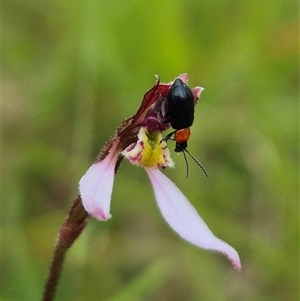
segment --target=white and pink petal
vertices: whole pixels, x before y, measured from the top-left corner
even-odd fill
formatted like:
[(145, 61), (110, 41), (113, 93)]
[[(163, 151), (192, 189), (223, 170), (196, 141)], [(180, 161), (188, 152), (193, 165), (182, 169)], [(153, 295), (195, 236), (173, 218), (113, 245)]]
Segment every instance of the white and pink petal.
[(92, 165), (81, 179), (79, 183), (79, 188), (82, 201), (84, 207), (87, 212), (92, 216), (100, 220), (105, 221), (111, 217), (110, 210), (111, 198), (116, 164), (119, 154), (116, 143), (114, 144), (110, 150), (108, 155), (102, 160)]
[(240, 270), (241, 266), (240, 260), (238, 254), (234, 248), (218, 238), (213, 234), (192, 205), (172, 181), (157, 169), (145, 168), (146, 171), (152, 183), (158, 206), (163, 216), (169, 225), (183, 238), (189, 242), (199, 247), (206, 249), (218, 251), (226, 255), (237, 269)]

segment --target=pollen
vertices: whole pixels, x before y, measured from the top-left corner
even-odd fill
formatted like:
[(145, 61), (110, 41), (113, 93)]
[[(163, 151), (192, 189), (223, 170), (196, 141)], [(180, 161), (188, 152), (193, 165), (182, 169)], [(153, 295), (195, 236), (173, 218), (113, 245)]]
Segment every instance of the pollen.
[(138, 134), (138, 141), (133, 145), (129, 145), (122, 153), (132, 164), (143, 167), (149, 167), (161, 169), (167, 167), (173, 167), (174, 164), (170, 156), (170, 153), (166, 143), (163, 139), (161, 131), (153, 131), (149, 132), (146, 127), (141, 127)]

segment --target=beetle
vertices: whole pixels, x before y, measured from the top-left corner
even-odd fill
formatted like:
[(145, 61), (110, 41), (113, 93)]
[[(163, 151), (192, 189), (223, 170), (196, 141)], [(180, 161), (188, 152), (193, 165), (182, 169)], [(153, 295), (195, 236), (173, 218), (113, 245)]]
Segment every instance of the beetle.
[[(170, 139), (175, 140), (176, 143), (174, 151), (178, 153), (183, 152), (187, 168), (187, 172), (186, 177), (187, 179), (189, 172), (189, 168), (187, 159), (185, 153), (188, 153), (190, 156), (203, 171), (206, 176), (208, 176), (207, 172), (201, 164), (187, 149), (187, 141), (189, 140), (191, 133), (190, 128), (194, 121), (194, 116), (195, 102), (193, 93), (191, 89), (178, 77), (171, 86), (167, 94), (167, 109), (166, 115), (168, 116), (168, 120), (172, 127), (175, 131), (168, 134), (163, 140), (166, 141)], [(174, 134), (174, 138), (170, 138), (173, 136)]]

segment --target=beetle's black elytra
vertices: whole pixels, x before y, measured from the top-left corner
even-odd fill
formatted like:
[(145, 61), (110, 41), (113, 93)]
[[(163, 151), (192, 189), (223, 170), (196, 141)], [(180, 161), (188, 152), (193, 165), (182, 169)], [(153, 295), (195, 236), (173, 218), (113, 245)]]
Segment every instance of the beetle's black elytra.
[(190, 88), (179, 78), (177, 78), (172, 85), (168, 92), (167, 97), (168, 112), (171, 126), (176, 130), (185, 129), (183, 128), (188, 128), (193, 124), (194, 118), (194, 111), (195, 103), (193, 94)]

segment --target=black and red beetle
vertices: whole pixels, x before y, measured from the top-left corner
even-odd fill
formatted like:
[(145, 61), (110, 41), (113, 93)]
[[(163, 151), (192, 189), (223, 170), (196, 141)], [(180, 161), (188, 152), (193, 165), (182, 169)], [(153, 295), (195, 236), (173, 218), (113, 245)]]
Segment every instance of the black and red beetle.
[(168, 92), (167, 97), (166, 113), (168, 120), (172, 127), (172, 128), (176, 130), (168, 134), (163, 140), (166, 141), (170, 139), (174, 135), (173, 139), (176, 143), (174, 151), (177, 152), (183, 152), (187, 168), (187, 172), (186, 177), (188, 177), (189, 172), (189, 168), (187, 159), (185, 153), (188, 153), (190, 156), (204, 172), (206, 176), (208, 176), (207, 172), (201, 164), (187, 149), (187, 141), (189, 140), (191, 132), (190, 129), (194, 121), (194, 116), (195, 102), (192, 90), (178, 77), (171, 86)]

